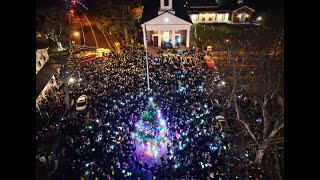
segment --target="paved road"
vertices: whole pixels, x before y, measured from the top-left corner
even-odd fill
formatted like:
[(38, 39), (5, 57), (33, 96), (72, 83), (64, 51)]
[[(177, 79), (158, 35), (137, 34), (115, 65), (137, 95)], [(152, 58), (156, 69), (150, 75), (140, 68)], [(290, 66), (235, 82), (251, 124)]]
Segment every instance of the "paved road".
[[(104, 35), (102, 31), (98, 29), (97, 25), (95, 23), (91, 18), (87, 16), (87, 17), (90, 22), (90, 24), (87, 20), (84, 14), (80, 12), (78, 12), (77, 15), (79, 16), (83, 29), (85, 37), (85, 42), (84, 42), (86, 46), (90, 46), (94, 47), (103, 48), (114, 49), (114, 38), (107, 33)], [(94, 35), (96, 36), (97, 44), (95, 41)], [(91, 29), (90, 25), (91, 24), (92, 27), (93, 28)], [(92, 33), (92, 29), (93, 29), (93, 31)], [(93, 34), (94, 31), (94, 34), (93, 36)]]

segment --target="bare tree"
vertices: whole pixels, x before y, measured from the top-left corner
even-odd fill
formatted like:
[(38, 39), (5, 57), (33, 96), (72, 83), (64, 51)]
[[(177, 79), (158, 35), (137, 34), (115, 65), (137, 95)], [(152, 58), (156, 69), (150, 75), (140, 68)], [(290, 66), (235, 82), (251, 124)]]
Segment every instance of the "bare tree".
[(62, 1), (56, 1), (50, 0), (45, 2), (41, 1), (37, 1), (36, 22), (36, 26), (37, 32), (43, 34), (46, 38), (51, 40), (56, 44), (59, 49), (63, 49), (63, 44), (67, 44), (69, 39), (70, 31), (69, 33), (70, 30), (68, 22), (68, 9)]
[[(283, 31), (273, 31), (260, 29), (247, 34), (231, 38), (225, 43), (226, 55), (224, 59), (220, 62), (216, 63), (223, 78), (226, 83), (222, 92), (232, 105), (230, 110), (235, 112), (228, 118), (235, 119), (242, 124), (243, 130), (251, 136), (251, 141), (247, 141), (247, 145), (253, 143), (257, 150), (255, 156), (255, 163), (261, 165), (264, 155), (268, 149), (274, 154), (279, 144), (283, 143), (284, 111), (282, 104), (278, 100), (278, 96), (283, 97)], [(276, 163), (279, 159), (277, 154)]]

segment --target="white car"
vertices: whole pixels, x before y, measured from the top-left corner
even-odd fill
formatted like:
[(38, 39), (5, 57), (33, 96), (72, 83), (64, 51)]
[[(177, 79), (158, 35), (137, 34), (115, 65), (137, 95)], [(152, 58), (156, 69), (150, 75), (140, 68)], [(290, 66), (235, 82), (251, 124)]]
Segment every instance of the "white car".
[(88, 101), (88, 97), (85, 95), (83, 95), (78, 98), (76, 107), (76, 111), (82, 111), (86, 109)]

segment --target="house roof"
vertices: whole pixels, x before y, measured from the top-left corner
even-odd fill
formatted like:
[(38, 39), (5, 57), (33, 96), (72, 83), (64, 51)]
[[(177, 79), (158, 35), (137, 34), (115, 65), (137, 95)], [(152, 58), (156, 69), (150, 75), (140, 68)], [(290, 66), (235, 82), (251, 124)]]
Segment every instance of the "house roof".
[(188, 2), (188, 11), (197, 12), (219, 11), (233, 11), (239, 9), (243, 7), (247, 7), (253, 11), (255, 10), (251, 8), (245, 3), (237, 4), (235, 0), (233, 3), (232, 3), (221, 5), (220, 5), (216, 2), (212, 0), (187, 0)]
[[(170, 12), (166, 11), (162, 13), (158, 16), (146, 22), (145, 23), (145, 24), (160, 25), (164, 25), (163, 20), (164, 18), (168, 18), (170, 19), (170, 23), (167, 25), (192, 25), (192, 23), (186, 21), (176, 16)], [(141, 26), (143, 26), (142, 24)]]
[(188, 5), (191, 6), (220, 6), (218, 3), (213, 0), (187, 0)]
[[(144, 22), (146, 22), (158, 16), (158, 11), (160, 7), (160, 0), (144, 0), (143, 4), (144, 6), (142, 15), (141, 20), (142, 24)], [(173, 9), (175, 12), (175, 16), (176, 16), (188, 22), (192, 23), (192, 22), (187, 12), (186, 7), (184, 7), (184, 3), (183, 0), (173, 0)]]
[(46, 85), (52, 77), (57, 71), (57, 70), (60, 66), (60, 64), (53, 64), (46, 62), (44, 65), (41, 69), (36, 75), (36, 96), (37, 98), (42, 91)]
[(202, 13), (215, 11), (216, 12), (228, 12), (233, 11), (229, 9), (215, 8), (207, 8), (195, 9), (191, 8), (187, 10), (189, 11), (187, 12), (192, 13), (200, 13), (200, 12)]
[(248, 7), (248, 8), (253, 10), (254, 12), (254, 9), (249, 6), (246, 2), (245, 0), (244, 3), (239, 4), (234, 1), (234, 3), (226, 4), (220, 7), (223, 9), (228, 10), (233, 10), (233, 11), (243, 7)]
[(241, 5), (243, 6), (238, 6), (238, 8), (234, 9), (234, 11), (238, 10), (244, 7), (245, 7), (253, 11), (255, 11), (255, 10), (245, 5)]

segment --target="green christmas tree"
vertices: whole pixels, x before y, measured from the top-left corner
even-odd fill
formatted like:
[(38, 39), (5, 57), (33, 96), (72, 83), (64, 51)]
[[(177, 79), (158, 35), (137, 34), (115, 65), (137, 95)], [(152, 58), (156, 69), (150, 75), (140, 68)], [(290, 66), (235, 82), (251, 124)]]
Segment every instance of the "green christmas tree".
[(148, 105), (147, 110), (143, 112), (139, 118), (138, 122), (135, 125), (135, 136), (136, 140), (138, 140), (139, 147), (136, 148), (143, 148), (142, 150), (148, 155), (155, 155), (162, 151), (165, 151), (166, 147), (166, 144), (168, 140), (166, 136), (167, 129), (165, 120), (162, 118), (161, 111), (160, 109), (157, 109), (155, 104), (152, 100)]

